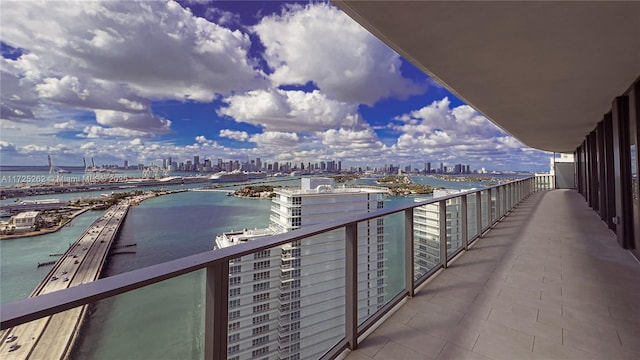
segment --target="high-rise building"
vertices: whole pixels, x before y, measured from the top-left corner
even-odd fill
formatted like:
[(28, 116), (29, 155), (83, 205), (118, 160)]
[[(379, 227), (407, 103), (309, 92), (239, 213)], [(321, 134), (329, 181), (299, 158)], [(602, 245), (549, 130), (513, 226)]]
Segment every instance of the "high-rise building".
[[(345, 238), (343, 228), (332, 232), (298, 241), (233, 260), (230, 264), (228, 343), (228, 358), (237, 360), (254, 358), (285, 359), (320, 358), (327, 349), (341, 339), (344, 329), (344, 288)], [(349, 216), (371, 212), (383, 207), (383, 191), (375, 188), (334, 188), (332, 178), (303, 178), (301, 188), (282, 188), (275, 191), (269, 228), (226, 233), (216, 238), (216, 248), (223, 248), (266, 236), (295, 230), (301, 227), (333, 221)], [(358, 303), (359, 318), (366, 318), (385, 303), (385, 251), (384, 218), (358, 223), (358, 277), (361, 288)]]
[[(440, 262), (440, 240), (439, 221), (440, 217), (439, 208), (439, 201), (431, 204), (426, 205), (415, 208), (413, 217), (414, 225), (414, 253), (416, 260), (416, 277), (427, 272)], [(462, 247), (462, 229), (461, 202), (460, 198), (446, 200), (446, 234), (447, 249), (454, 250)], [(433, 199), (471, 190), (456, 190), (447, 189), (443, 190), (434, 190)], [(467, 209), (468, 213), (475, 214), (476, 196), (467, 196)], [(476, 222), (468, 222), (468, 233), (474, 234), (476, 230)], [(416, 198), (415, 201), (418, 202), (428, 200)]]

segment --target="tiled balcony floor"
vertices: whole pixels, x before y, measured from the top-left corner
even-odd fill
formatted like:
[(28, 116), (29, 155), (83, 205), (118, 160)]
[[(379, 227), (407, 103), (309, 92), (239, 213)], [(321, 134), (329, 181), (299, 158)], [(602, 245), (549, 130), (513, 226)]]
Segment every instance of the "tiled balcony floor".
[(618, 246), (613, 233), (609, 231), (576, 191), (554, 190), (533, 194), (449, 267), (429, 283), (359, 345), (358, 349), (347, 356), (348, 360), (371, 359), (640, 359), (640, 265), (629, 253)]

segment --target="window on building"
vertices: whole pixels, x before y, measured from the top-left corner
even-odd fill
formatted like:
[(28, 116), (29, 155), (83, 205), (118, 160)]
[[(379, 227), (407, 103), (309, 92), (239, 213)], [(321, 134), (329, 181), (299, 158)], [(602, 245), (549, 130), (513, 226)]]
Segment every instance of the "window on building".
[(270, 254), (271, 250), (269, 249), (265, 250), (264, 250), (254, 253), (254, 259), (259, 259), (266, 258), (270, 257)]
[(269, 320), (269, 314), (265, 314), (259, 316), (253, 317), (252, 321), (253, 325), (261, 323)]
[(253, 280), (256, 281), (267, 279), (270, 277), (270, 272), (268, 271), (264, 271), (266, 272), (261, 272), (253, 274)]
[(233, 322), (228, 324), (228, 331), (232, 331), (236, 330), (240, 328), (240, 322)]
[(230, 277), (229, 281), (229, 285), (231, 286), (238, 285), (241, 283), (241, 277)]
[(253, 287), (253, 291), (256, 292), (264, 291), (269, 289), (270, 285), (270, 283), (268, 282), (261, 282), (263, 283), (254, 284)]
[(241, 272), (241, 265), (234, 265), (229, 267), (229, 273), (232, 274), (237, 274)]
[(255, 262), (253, 267), (255, 271), (256, 270), (261, 269), (265, 269), (270, 267), (270, 261), (268, 260), (264, 261), (261, 261)]
[(240, 295), (240, 288), (233, 288), (229, 289), (229, 296), (232, 297)]
[(252, 332), (253, 336), (268, 332), (269, 330), (269, 324), (265, 324), (267, 325), (260, 326), (253, 329)]
[(269, 293), (262, 293), (253, 296), (253, 302), (255, 303), (265, 301), (269, 299)]
[(228, 318), (229, 320), (233, 320), (239, 318), (240, 316), (240, 310), (235, 310), (237, 311), (233, 311), (229, 312)]
[(255, 346), (265, 344), (269, 342), (269, 336), (267, 335), (268, 336), (263, 336), (252, 340), (252, 346)]
[(233, 354), (239, 352), (239, 345), (228, 346), (228, 352), (229, 354)]
[(267, 345), (266, 347), (260, 348), (253, 351), (252, 352), (252, 357), (255, 358), (259, 356), (263, 355), (269, 352), (269, 348)]
[(302, 199), (301, 197), (293, 197), (292, 200), (292, 204), (295, 205), (301, 205)]
[(229, 308), (234, 308), (240, 306), (240, 299), (234, 299), (229, 301)]
[(269, 310), (270, 305), (269, 303), (265, 303), (253, 307), (253, 313), (258, 313), (263, 312)]
[(228, 336), (228, 343), (233, 343), (239, 341), (240, 337), (240, 335), (239, 333), (235, 333)]

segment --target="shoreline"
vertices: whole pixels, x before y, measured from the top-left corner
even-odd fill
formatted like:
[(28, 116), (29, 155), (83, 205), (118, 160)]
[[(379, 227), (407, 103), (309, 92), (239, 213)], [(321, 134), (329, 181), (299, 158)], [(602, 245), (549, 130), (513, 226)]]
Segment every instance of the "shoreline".
[(39, 230), (37, 231), (32, 231), (18, 234), (0, 235), (0, 241), (5, 240), (10, 240), (14, 239), (32, 237), (53, 233), (58, 231), (65, 226), (69, 224), (78, 216), (82, 214), (87, 211), (91, 210), (92, 207), (86, 207), (74, 213), (69, 216), (69, 221), (63, 224), (58, 225), (53, 228)]

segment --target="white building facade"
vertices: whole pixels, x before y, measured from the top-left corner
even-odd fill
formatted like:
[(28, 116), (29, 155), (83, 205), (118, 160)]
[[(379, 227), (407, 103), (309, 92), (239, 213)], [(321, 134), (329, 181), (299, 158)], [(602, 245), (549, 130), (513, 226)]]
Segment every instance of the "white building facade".
[[(345, 230), (338, 230), (308, 238), (237, 259), (230, 263), (228, 359), (246, 359), (317, 359), (344, 336), (345, 262)], [(272, 204), (269, 228), (224, 234), (216, 238), (216, 247), (220, 248), (266, 236), (295, 230), (302, 227), (339, 220), (347, 217), (374, 211), (383, 207), (383, 195), (387, 189), (335, 187), (331, 178), (303, 178), (301, 188), (276, 189)], [(385, 247), (384, 218), (358, 223), (358, 315), (363, 321), (385, 303)]]
[[(414, 230), (414, 239), (415, 277), (418, 278), (440, 263), (440, 233), (439, 229), (440, 213), (439, 211), (440, 207), (439, 201), (425, 206), (416, 207), (413, 214)], [(447, 249), (451, 252), (456, 250), (462, 246), (462, 223), (461, 202), (460, 198), (446, 200), (446, 237)], [(444, 197), (450, 195), (464, 192), (470, 190), (456, 190), (447, 189), (443, 190), (434, 190), (433, 199)], [(476, 204), (476, 196), (467, 196), (467, 210), (468, 214), (475, 214)], [(475, 234), (477, 226), (475, 221), (468, 221), (468, 234)], [(414, 202), (421, 202), (429, 199), (420, 199), (416, 198)]]

